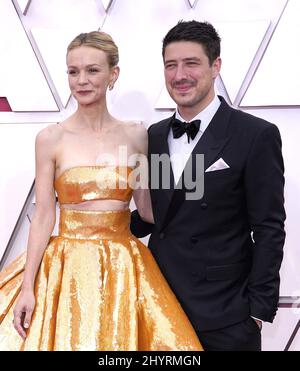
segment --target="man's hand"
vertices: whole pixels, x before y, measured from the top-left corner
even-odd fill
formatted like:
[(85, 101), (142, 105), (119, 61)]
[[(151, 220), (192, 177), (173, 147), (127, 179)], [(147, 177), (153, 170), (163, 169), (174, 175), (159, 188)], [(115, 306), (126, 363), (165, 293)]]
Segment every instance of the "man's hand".
[(262, 328), (262, 321), (257, 319), (255, 319), (253, 318), (261, 331)]

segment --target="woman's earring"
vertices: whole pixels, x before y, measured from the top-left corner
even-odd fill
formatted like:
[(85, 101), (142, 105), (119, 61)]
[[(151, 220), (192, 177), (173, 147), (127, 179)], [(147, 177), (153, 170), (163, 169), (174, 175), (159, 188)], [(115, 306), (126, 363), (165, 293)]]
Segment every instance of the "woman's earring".
[(111, 84), (109, 86), (109, 90), (112, 90), (114, 86), (115, 85)]

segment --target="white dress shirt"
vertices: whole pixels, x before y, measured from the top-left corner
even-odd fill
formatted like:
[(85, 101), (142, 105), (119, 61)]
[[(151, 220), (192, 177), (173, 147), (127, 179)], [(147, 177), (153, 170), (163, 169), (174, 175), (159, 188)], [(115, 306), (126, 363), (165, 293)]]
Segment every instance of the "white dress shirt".
[[(188, 143), (188, 139), (186, 133), (179, 138), (174, 138), (172, 130), (171, 128), (168, 137), (168, 143), (171, 160), (172, 169), (173, 171), (175, 184), (177, 184), (185, 167), (186, 163), (192, 152), (197, 143), (208, 126), (219, 107), (221, 103), (218, 97), (215, 94), (215, 96), (211, 103), (202, 111), (198, 114), (190, 121), (197, 120), (201, 120), (200, 128), (195, 138)], [(177, 109), (176, 110), (175, 117), (181, 121), (186, 122), (180, 115)]]

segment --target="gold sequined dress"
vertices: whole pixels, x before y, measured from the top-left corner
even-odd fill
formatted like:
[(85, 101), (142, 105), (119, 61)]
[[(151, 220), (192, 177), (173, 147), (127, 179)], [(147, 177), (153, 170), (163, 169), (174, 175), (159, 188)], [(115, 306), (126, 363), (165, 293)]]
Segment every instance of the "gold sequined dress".
[[(161, 273), (148, 248), (129, 232), (130, 211), (85, 211), (61, 208), (60, 213), (58, 236), (51, 236), (36, 277), (35, 288), (36, 305), (25, 341), (16, 333), (12, 323), (13, 309), (21, 289), (25, 258), (25, 253), (0, 272), (0, 350), (176, 350), (202, 350), (201, 346), (189, 321)], [(128, 167), (78, 166), (67, 170), (56, 179), (54, 184), (60, 204), (80, 203), (87, 200), (106, 199), (129, 201), (133, 195), (128, 180), (132, 170)]]

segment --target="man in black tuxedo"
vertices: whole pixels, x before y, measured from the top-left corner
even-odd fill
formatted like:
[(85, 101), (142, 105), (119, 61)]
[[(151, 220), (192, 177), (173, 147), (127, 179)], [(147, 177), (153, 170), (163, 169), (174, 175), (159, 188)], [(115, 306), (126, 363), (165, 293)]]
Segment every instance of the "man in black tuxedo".
[[(171, 166), (170, 189), (166, 189), (160, 180), (158, 187), (152, 187), (151, 194), (155, 224), (151, 225), (142, 221), (137, 211), (132, 213), (131, 230), (138, 237), (143, 237), (150, 233), (149, 247), (158, 264), (191, 321), (205, 350), (261, 350), (260, 330), (262, 321), (272, 322), (277, 310), (279, 295), (279, 271), (283, 255), (285, 213), (284, 208), (284, 168), (281, 150), (281, 137), (276, 126), (266, 121), (230, 107), (223, 98), (215, 95), (214, 82), (221, 68), (220, 39), (213, 26), (205, 22), (190, 21), (179, 23), (168, 32), (163, 41), (163, 55), (166, 86), (170, 95), (177, 104), (175, 115), (149, 127), (149, 158), (152, 163), (150, 174), (151, 184), (157, 167), (153, 165), (154, 155), (171, 155)], [(185, 181), (189, 176), (193, 177), (195, 188), (185, 186)], [(204, 187), (201, 197), (188, 197), (197, 194), (196, 188), (203, 183)], [(203, 163), (196, 156), (204, 153), (204, 172), (200, 175)], [(168, 173), (160, 167), (160, 178)], [(185, 164), (187, 157), (191, 166)]]

